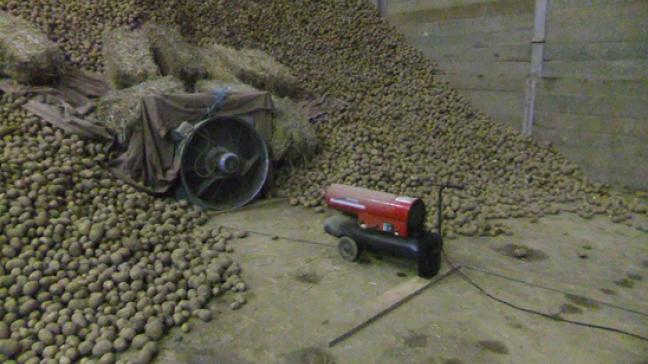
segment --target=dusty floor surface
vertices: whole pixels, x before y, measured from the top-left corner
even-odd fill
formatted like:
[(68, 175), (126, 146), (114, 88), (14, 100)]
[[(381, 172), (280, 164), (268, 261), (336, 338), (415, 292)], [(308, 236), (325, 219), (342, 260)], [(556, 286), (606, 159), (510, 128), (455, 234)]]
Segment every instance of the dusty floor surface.
[[(407, 281), (415, 275), (414, 268), (407, 262), (366, 254), (360, 263), (348, 263), (338, 256), (333, 239), (322, 232), (323, 221), (332, 211), (323, 214), (278, 202), (238, 212), (213, 216), (214, 224), (315, 241), (322, 244), (302, 243), (253, 234), (233, 243), (237, 260), (243, 267), (243, 277), (251, 288), (247, 295), (248, 303), (239, 310), (217, 317), (210, 323), (194, 322), (191, 333), (170, 332), (156, 363), (287, 363), (291, 364), (380, 363), (648, 363), (648, 342), (617, 334), (555, 321), (515, 310), (489, 299), (455, 274), (427, 289), (411, 300), (333, 348), (328, 348), (326, 343), (340, 333), (356, 316), (354, 309), (360, 308), (386, 291)], [(537, 224), (518, 219), (507, 222), (515, 231), (514, 235), (491, 238), (463, 238), (446, 241), (447, 252), (454, 262), (463, 265), (466, 273), (489, 292), (519, 305), (570, 319), (615, 327), (648, 336), (648, 235), (626, 226), (613, 224), (602, 218), (586, 221), (569, 214), (543, 218)], [(509, 256), (515, 245), (530, 247), (531, 253), (524, 260)], [(212, 305), (217, 312), (228, 310), (226, 299)], [(484, 270), (532, 284), (521, 283), (483, 272)]]

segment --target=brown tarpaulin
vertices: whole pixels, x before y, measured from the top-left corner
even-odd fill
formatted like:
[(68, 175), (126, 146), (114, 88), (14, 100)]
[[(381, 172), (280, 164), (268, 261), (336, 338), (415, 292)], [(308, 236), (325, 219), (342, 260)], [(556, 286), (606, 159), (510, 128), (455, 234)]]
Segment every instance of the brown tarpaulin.
[[(215, 95), (211, 93), (160, 95), (144, 96), (141, 101), (142, 115), (140, 119), (141, 123), (130, 136), (127, 150), (111, 163), (112, 170), (119, 178), (148, 192), (158, 194), (167, 192), (174, 184), (180, 168), (180, 159), (176, 152), (176, 144), (169, 138), (169, 133), (184, 121), (193, 122), (198, 121), (205, 116), (208, 109), (214, 105)], [(253, 125), (267, 141), (272, 134), (272, 115), (274, 108), (270, 94), (266, 92), (250, 92), (248, 93), (233, 93), (226, 98), (217, 112), (211, 114), (215, 116), (237, 116), (244, 115), (252, 118)]]
[(112, 140), (111, 132), (104, 126), (98, 123), (83, 118), (93, 110), (94, 104), (92, 98), (104, 96), (110, 89), (99, 76), (73, 69), (68, 69), (61, 76), (58, 82), (50, 87), (46, 86), (28, 86), (22, 85), (8, 79), (0, 80), (0, 90), (6, 93), (23, 96), (32, 94), (39, 95), (41, 99), (48, 98), (57, 102), (53, 105), (33, 99), (23, 105), (23, 108), (47, 122), (64, 130), (84, 137), (97, 138), (107, 140)]
[[(118, 157), (110, 162), (111, 169), (117, 177), (134, 186), (150, 193), (161, 194), (169, 191), (178, 176), (180, 161), (176, 153), (176, 144), (168, 138), (171, 131), (185, 121), (192, 122), (199, 121), (217, 101), (217, 97), (213, 92), (192, 94), (155, 95), (142, 97), (140, 101), (141, 116), (139, 125), (134, 126), (132, 135), (128, 138), (128, 146)], [(49, 98), (49, 102), (40, 102), (38, 96), (24, 104), (23, 108), (47, 122), (68, 132), (90, 138), (113, 141), (114, 132), (101, 123), (87, 116), (93, 109), (93, 99), (105, 95), (109, 88), (100, 77), (73, 70), (62, 76), (60, 82), (50, 87), (33, 87), (20, 85), (10, 80), (0, 80), (0, 90), (17, 95), (39, 95), (40, 99)], [(272, 137), (274, 107), (270, 93), (264, 92), (235, 92), (228, 95), (211, 115), (216, 116), (241, 116), (250, 121), (266, 141)], [(120, 148), (113, 142), (113, 148)]]
[(54, 106), (39, 102), (34, 100), (30, 100), (22, 107), (28, 111), (53, 125), (58, 127), (69, 133), (76, 134), (86, 138), (94, 138), (108, 141), (112, 140), (112, 134), (110, 130), (104, 126), (87, 120), (80, 117), (78, 109), (71, 106), (63, 101), (60, 106)]
[(302, 102), (299, 104), (308, 116), (311, 123), (315, 123), (319, 121), (327, 119), (330, 113), (342, 110), (347, 108), (349, 104), (342, 100), (326, 95)]
[[(46, 87), (36, 87), (21, 85), (8, 79), (0, 80), (0, 91), (21, 96), (36, 96), (22, 106), (28, 111), (53, 125), (73, 134), (112, 142), (112, 149), (120, 155), (109, 163), (115, 175), (130, 184), (150, 193), (160, 194), (169, 191), (178, 176), (180, 161), (176, 153), (176, 144), (168, 137), (171, 131), (185, 121), (192, 122), (199, 121), (217, 101), (217, 95), (212, 93), (157, 95), (143, 97), (140, 101), (141, 115), (139, 125), (135, 125), (126, 146), (117, 145), (115, 136), (116, 131), (109, 128), (103, 123), (92, 118), (96, 98), (106, 95), (110, 89), (104, 80), (99, 76), (75, 69), (66, 69), (56, 84)], [(275, 110), (271, 95), (266, 92), (235, 92), (228, 95), (212, 116), (241, 116), (252, 123), (266, 141), (271, 142), (274, 130), (273, 117)], [(313, 123), (326, 120), (328, 113), (348, 107), (344, 101), (326, 96), (301, 103)]]

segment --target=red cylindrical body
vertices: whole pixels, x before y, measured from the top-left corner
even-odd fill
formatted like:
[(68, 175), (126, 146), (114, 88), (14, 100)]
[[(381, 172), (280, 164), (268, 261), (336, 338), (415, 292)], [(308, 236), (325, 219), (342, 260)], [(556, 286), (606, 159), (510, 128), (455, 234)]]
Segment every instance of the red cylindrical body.
[(423, 223), (425, 211), (424, 205), (420, 199), (396, 195), (388, 193), (375, 191), (363, 188), (334, 184), (326, 189), (325, 198), (327, 205), (331, 208), (357, 216), (359, 224), (365, 228), (382, 231), (404, 237), (408, 237), (412, 229)]

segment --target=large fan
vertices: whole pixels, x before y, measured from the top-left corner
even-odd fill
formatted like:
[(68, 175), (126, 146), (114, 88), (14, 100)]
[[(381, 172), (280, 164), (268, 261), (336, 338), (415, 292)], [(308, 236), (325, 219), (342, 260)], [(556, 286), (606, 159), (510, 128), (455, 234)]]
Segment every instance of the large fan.
[(181, 166), (180, 175), (184, 191), (191, 202), (205, 208), (215, 210), (226, 210), (238, 208), (250, 202), (260, 194), (268, 178), (270, 167), (270, 161), (268, 148), (264, 140), (254, 128), (245, 120), (229, 117), (215, 117), (197, 123), (183, 140), (180, 149)]

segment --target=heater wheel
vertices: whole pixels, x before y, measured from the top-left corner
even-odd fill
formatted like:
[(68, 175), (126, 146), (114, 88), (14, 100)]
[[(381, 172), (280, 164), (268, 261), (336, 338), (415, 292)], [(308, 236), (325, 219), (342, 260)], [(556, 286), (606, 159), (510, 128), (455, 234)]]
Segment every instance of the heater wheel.
[(343, 259), (350, 261), (356, 261), (359, 257), (360, 253), (360, 249), (358, 245), (354, 240), (347, 236), (344, 236), (339, 239), (338, 246), (338, 250)]

